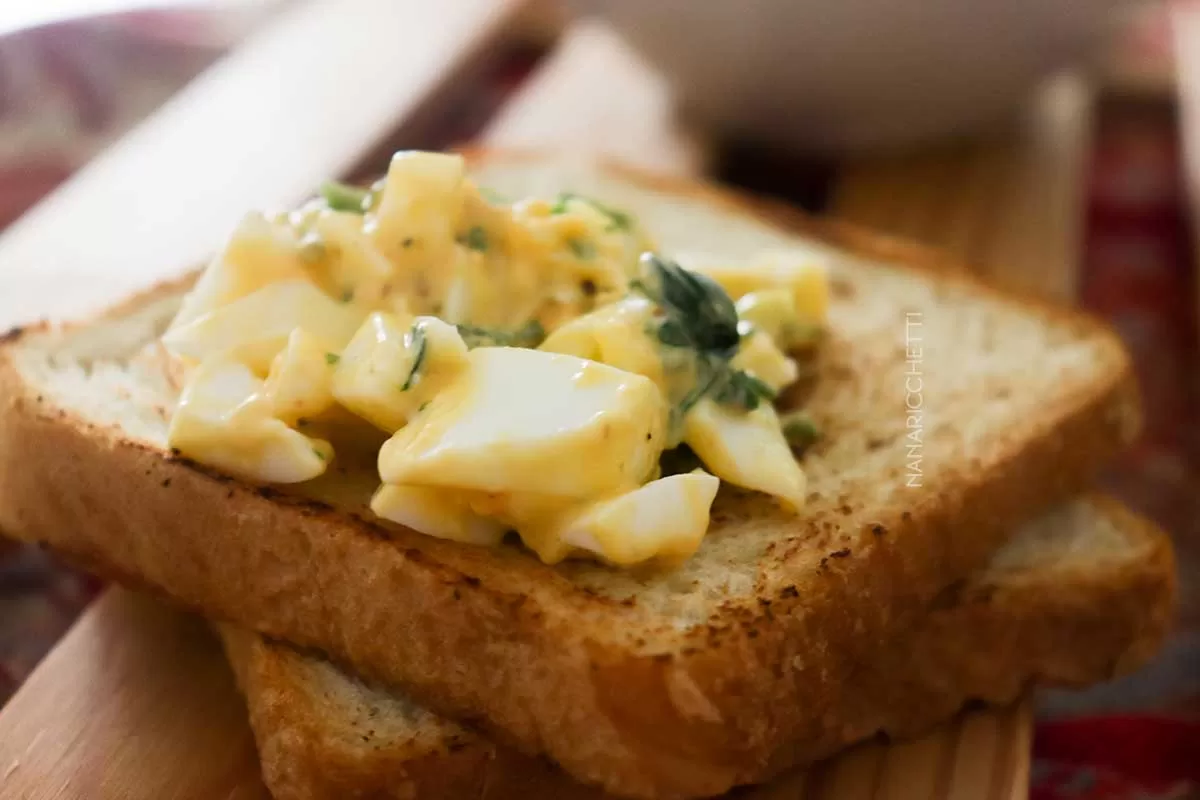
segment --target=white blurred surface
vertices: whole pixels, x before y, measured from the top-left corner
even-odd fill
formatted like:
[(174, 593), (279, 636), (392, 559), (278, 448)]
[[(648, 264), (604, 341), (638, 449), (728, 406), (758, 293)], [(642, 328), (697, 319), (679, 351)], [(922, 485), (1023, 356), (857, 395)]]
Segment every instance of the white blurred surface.
[(262, 0), (3, 0), (0, 4), (0, 34), (80, 17), (155, 8), (244, 6), (260, 4)]
[(604, 15), (637, 50), (666, 76), (684, 110), (693, 118), (723, 132), (742, 134), (780, 146), (827, 151), (892, 148), (963, 131), (991, 121), (1015, 108), (1040, 79), (1083, 56), (1102, 41), (1117, 0), (846, 0), (834, 4), (781, 0), (571, 0), (575, 11)]

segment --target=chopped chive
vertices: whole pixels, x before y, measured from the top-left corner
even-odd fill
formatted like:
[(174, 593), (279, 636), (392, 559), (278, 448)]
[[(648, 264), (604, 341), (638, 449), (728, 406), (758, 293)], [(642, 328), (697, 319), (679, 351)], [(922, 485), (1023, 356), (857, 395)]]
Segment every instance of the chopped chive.
[(410, 345), (415, 351), (412, 367), (406, 379), (401, 387), (401, 391), (407, 391), (411, 389), (416, 380), (426, 358), (428, 347), (424, 329), (414, 324), (410, 332)]
[(550, 214), (561, 214), (569, 211), (570, 203), (576, 201), (587, 203), (609, 219), (609, 223), (605, 230), (609, 232), (616, 230), (629, 230), (633, 224), (633, 219), (630, 214), (602, 203), (596, 200), (568, 192), (559, 194), (550, 210)]
[(554, 215), (562, 214), (567, 212), (571, 200), (576, 199), (577, 196), (572, 193), (560, 193), (551, 207), (550, 213)]
[(458, 237), (459, 243), (464, 245), (473, 250), (482, 252), (487, 250), (488, 246), (488, 240), (487, 233), (482, 226), (476, 225), (469, 229), (466, 234)]
[(325, 360), (327, 364), (331, 366), (336, 365), (340, 361), (340, 357), (337, 353), (327, 352), (325, 355)]
[(546, 333), (544, 328), (538, 320), (532, 319), (513, 332), (460, 324), (456, 326), (459, 334), (470, 349), (482, 346), (535, 348), (545, 339)]
[(321, 451), (314, 447), (312, 451), (317, 458), (322, 461), (326, 461), (326, 457)]
[(414, 237), (407, 237), (402, 240), (402, 247), (406, 249), (411, 248), (414, 243)]
[(346, 303), (353, 301), (355, 292), (353, 288), (348, 288), (343, 291), (340, 298), (341, 302)]
[(714, 394), (719, 403), (742, 408), (747, 411), (752, 411), (758, 408), (761, 401), (771, 402), (775, 396), (775, 392), (770, 386), (751, 374), (740, 370), (732, 370), (729, 375), (727, 382)]
[(361, 188), (333, 181), (329, 181), (322, 185), (320, 192), (328, 206), (335, 211), (362, 213), (366, 211), (368, 202), (370, 198), (370, 192)]
[(806, 411), (793, 411), (781, 417), (780, 422), (782, 431), (790, 446), (795, 450), (802, 452), (816, 442), (820, 437), (820, 430)]

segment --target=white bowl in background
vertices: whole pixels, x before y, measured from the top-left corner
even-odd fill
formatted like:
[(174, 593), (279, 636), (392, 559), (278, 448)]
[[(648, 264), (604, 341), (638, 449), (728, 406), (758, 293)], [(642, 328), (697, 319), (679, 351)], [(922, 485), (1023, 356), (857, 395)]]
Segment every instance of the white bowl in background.
[(811, 0), (572, 0), (573, 11), (605, 17), (640, 54), (663, 73), (687, 117), (720, 131), (786, 147), (827, 152), (901, 147), (931, 138), (958, 133), (997, 119), (1018, 104), (1041, 78), (1083, 56), (1104, 38), (1115, 0)]

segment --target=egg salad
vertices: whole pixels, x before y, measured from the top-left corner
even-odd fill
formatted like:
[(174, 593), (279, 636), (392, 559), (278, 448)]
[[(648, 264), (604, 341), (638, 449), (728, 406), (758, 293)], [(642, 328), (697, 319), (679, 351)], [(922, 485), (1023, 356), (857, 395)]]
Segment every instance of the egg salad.
[[(700, 547), (720, 481), (766, 494), (797, 513), (805, 503), (806, 481), (793, 450), (812, 442), (817, 432), (803, 414), (779, 415), (773, 402), (802, 372), (792, 354), (812, 346), (822, 330), (830, 296), (825, 266), (784, 253), (749, 254), (744, 263), (675, 262), (627, 212), (577, 194), (507, 201), (473, 184), (461, 156), (403, 151), (395, 155), (386, 176), (368, 189), (329, 183), (316, 198), (290, 213), (247, 215), (188, 295), (161, 342), (185, 377), (167, 441), (180, 455), (252, 482), (301, 483), (318, 478), (368, 440), (380, 483), (369, 506), (378, 518), (434, 537), (497, 547), (512, 535), (547, 564), (580, 556), (619, 566), (680, 564)], [(355, 428), (377, 430), (376, 438), (339, 433)], [(676, 470), (682, 453), (700, 466)]]

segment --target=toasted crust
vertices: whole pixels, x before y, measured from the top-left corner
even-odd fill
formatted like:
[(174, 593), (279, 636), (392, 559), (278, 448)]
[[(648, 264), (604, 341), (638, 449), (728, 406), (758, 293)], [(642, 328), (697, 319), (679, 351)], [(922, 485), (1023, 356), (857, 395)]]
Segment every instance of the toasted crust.
[[(1135, 670), (1159, 648), (1169, 628), (1176, 595), (1174, 559), (1166, 534), (1111, 500), (1094, 496), (1086, 501), (1099, 519), (1123, 537), (1118, 555), (1108, 559), (1055, 553), (1051, 547), (1014, 570), (986, 570), (942, 593), (912, 632), (895, 638), (856, 672), (833, 710), (839, 724), (828, 727), (827, 740), (803, 754), (833, 750), (879, 732), (895, 738), (914, 735), (952, 715), (968, 700), (1009, 703), (1030, 683), (1078, 687)], [(421, 713), (376, 736), (375, 721), (386, 713), (389, 694), (336, 671), (314, 669), (320, 658), (229, 626), (221, 626), (222, 638), (247, 700), (268, 786), (277, 800), (333, 800), (352, 797), (458, 800), (596, 800), (606, 795), (570, 780), (564, 773), (441, 718)], [(1100, 551), (1105, 545), (1102, 534), (1084, 532), (1075, 551)], [(355, 706), (367, 706), (367, 720), (356, 727), (350, 718), (363, 712)]]
[[(816, 497), (802, 520), (782, 520), (762, 500), (735, 495), (715, 515), (711, 540), (766, 526), (782, 531), (751, 591), (724, 600), (698, 624), (683, 625), (634, 601), (595, 591), (577, 567), (549, 568), (517, 552), (480, 550), (401, 531), (388, 533), (326, 505), (237, 482), (94, 422), (41, 394), (22, 373), (15, 356), (28, 337), (12, 335), (0, 355), (0, 527), (24, 539), (42, 541), (102, 571), (131, 577), (198, 610), (304, 646), (320, 648), (371, 676), (402, 686), (432, 708), (473, 722), (528, 753), (548, 753), (577, 777), (625, 794), (664, 797), (714, 794), (738, 783), (756, 781), (809, 754), (804, 743), (822, 742), (834, 703), (852, 671), (886, 632), (911, 626), (939, 589), (982, 565), (1021, 517), (1074, 493), (1131, 439), (1138, 425), (1137, 398), (1127, 356), (1110, 332), (1078, 313), (1021, 300), (1029, 316), (1095, 345), (1101, 362), (1094, 374), (1046, 399), (1036, 416), (1018, 421), (978, 459), (942, 465), (936, 485), (889, 500), (833, 496)], [(921, 270), (944, 267), (941, 256), (844, 227), (821, 225), (788, 214), (788, 223), (866, 259), (903, 260), (917, 281), (932, 280)], [(743, 213), (748, 201), (708, 187), (633, 176), (627, 180)], [(1004, 298), (964, 276), (938, 276), (939, 291)], [(828, 370), (864, 370), (833, 343)]]

